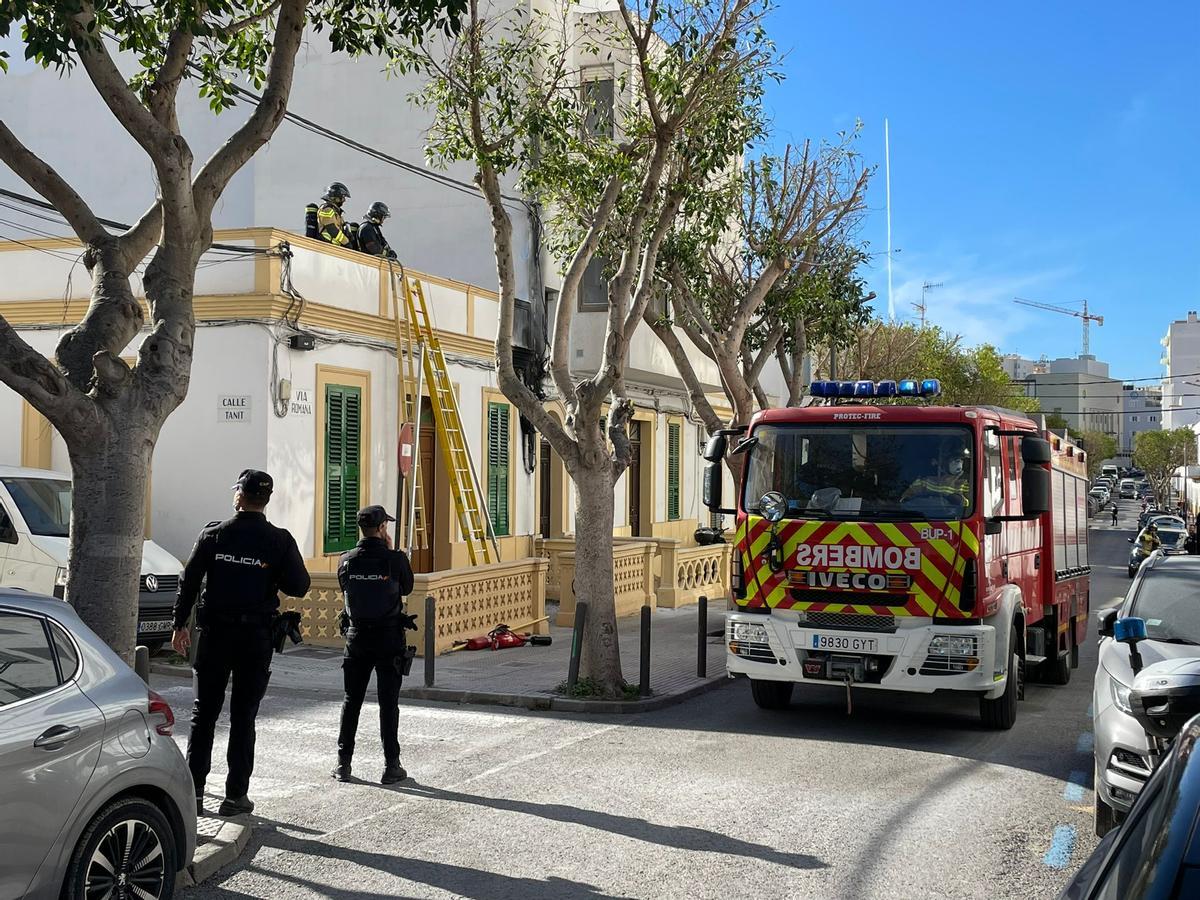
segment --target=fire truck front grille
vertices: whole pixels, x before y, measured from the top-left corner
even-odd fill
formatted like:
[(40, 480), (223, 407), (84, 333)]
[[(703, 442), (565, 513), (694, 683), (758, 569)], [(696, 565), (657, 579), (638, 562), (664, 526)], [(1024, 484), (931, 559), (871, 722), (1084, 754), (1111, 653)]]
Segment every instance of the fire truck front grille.
[(895, 620), (892, 615), (870, 615), (817, 612), (801, 613), (801, 624), (813, 627), (845, 630), (896, 631)]
[(793, 588), (788, 591), (793, 601), (800, 603), (840, 603), (889, 607), (903, 607), (907, 605), (910, 598), (905, 594), (861, 594), (841, 592), (833, 592), (817, 590), (805, 590)]

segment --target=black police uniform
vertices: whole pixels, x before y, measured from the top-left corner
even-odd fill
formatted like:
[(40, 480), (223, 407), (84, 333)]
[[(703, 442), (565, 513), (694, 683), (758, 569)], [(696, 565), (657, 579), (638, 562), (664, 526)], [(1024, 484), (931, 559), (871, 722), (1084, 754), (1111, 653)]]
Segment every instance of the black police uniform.
[(412, 620), (403, 614), (403, 597), (412, 591), (414, 580), (409, 560), (404, 552), (390, 549), (382, 538), (364, 538), (341, 558), (338, 569), (338, 580), (345, 597), (350, 626), (346, 634), (343, 668), (345, 694), (338, 743), (339, 764), (348, 766), (353, 755), (360, 712), (372, 671), (376, 673), (381, 735), (386, 766), (399, 766), (398, 703), (406, 645), (404, 629)]
[(185, 627), (203, 581), (206, 577), (197, 619), (201, 631), (195, 655), (195, 696), (187, 755), (198, 798), (202, 793), (210, 767), (215, 725), (224, 704), (226, 688), (232, 674), (226, 799), (245, 798), (254, 764), (255, 719), (270, 676), (272, 618), (278, 608), (278, 592), (302, 597), (310, 587), (310, 578), (293, 536), (287, 531), (270, 524), (263, 513), (242, 511), (223, 523), (210, 523), (201, 533), (184, 570), (174, 614), (175, 628)]

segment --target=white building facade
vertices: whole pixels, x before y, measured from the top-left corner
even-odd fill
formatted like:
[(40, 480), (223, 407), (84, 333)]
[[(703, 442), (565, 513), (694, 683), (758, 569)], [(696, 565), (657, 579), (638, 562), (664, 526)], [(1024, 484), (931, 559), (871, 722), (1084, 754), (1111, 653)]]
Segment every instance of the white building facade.
[(1163, 428), (1163, 410), (1162, 389), (1158, 387), (1139, 387), (1125, 384), (1122, 393), (1122, 431), (1119, 451), (1122, 456), (1130, 456), (1134, 448), (1137, 434), (1148, 431), (1157, 431)]
[(1164, 351), (1160, 360), (1166, 371), (1162, 389), (1163, 415), (1163, 427), (1169, 430), (1184, 427), (1191, 427), (1200, 422), (1200, 319), (1195, 311), (1188, 311), (1186, 318), (1172, 322), (1161, 342)]

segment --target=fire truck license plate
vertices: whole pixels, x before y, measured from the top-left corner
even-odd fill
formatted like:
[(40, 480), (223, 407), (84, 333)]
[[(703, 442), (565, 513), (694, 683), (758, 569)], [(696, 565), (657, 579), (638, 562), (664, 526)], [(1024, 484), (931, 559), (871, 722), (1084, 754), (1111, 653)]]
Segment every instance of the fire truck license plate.
[(877, 652), (879, 641), (875, 638), (864, 638), (835, 635), (813, 634), (811, 638), (811, 648), (817, 650), (847, 651), (867, 653)]

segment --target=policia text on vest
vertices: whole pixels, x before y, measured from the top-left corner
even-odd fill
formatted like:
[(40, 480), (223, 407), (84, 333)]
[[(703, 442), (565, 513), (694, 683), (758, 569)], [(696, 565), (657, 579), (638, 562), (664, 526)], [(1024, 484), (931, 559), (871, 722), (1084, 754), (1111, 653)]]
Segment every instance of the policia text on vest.
[(246, 794), (254, 765), (255, 719), (269, 679), (272, 648), (272, 621), (279, 606), (279, 593), (302, 597), (310, 588), (310, 578), (292, 534), (267, 522), (264, 512), (274, 487), (271, 477), (262, 471), (244, 470), (234, 486), (236, 516), (224, 522), (208, 524), (201, 533), (185, 567), (175, 608), (173, 647), (183, 655), (191, 644), (186, 625), (197, 600), (198, 643), (194, 659), (195, 691), (187, 758), (195, 786), (198, 812), (202, 809), (203, 790), (210, 768), (215, 726), (224, 704), (227, 685), (232, 681), (226, 788), (220, 814), (237, 815), (254, 809)]
[(372, 671), (376, 677), (385, 765), (381, 781), (390, 785), (408, 777), (400, 762), (398, 697), (403, 675), (411, 656), (404, 634), (405, 629), (416, 629), (414, 617), (404, 614), (403, 597), (412, 591), (414, 580), (409, 560), (402, 551), (391, 549), (387, 523), (394, 521), (381, 506), (369, 506), (359, 511), (357, 521), (363, 537), (356, 547), (343, 555), (338, 566), (338, 580), (347, 604), (343, 616), (346, 641), (343, 661), (344, 695), (338, 742), (338, 764), (331, 775), (340, 782), (350, 780), (359, 716)]

